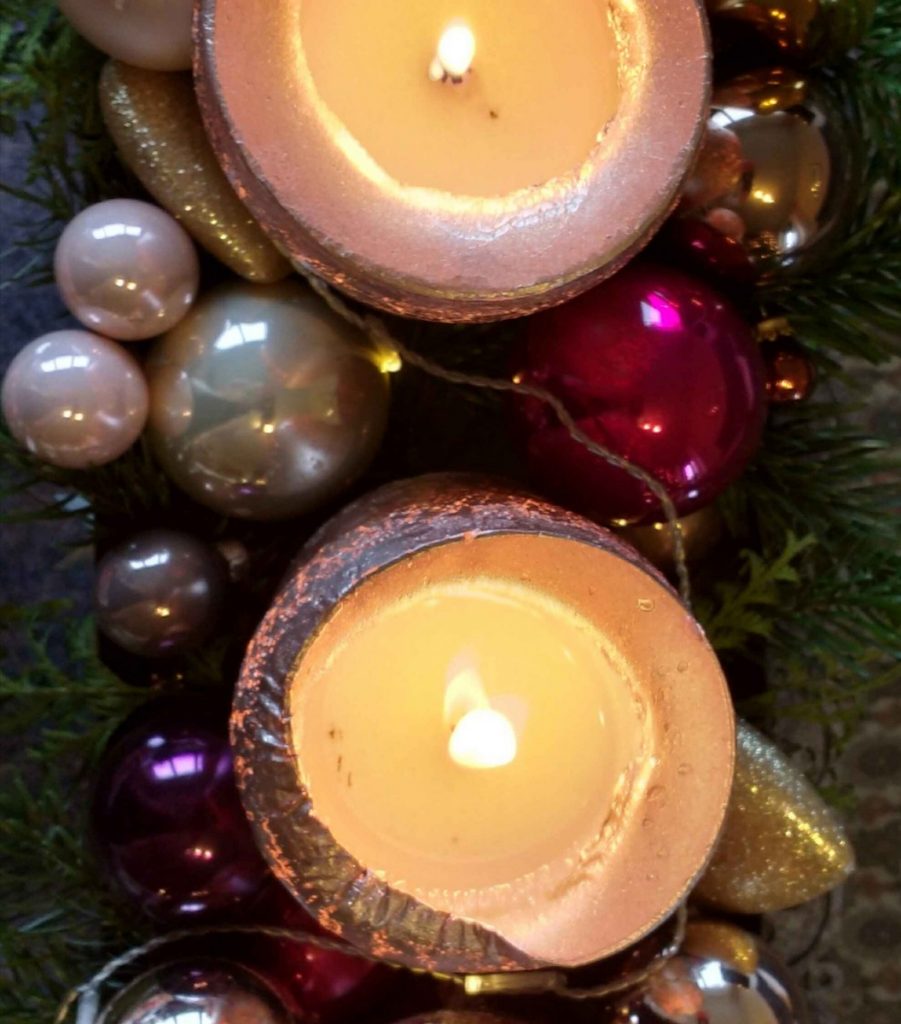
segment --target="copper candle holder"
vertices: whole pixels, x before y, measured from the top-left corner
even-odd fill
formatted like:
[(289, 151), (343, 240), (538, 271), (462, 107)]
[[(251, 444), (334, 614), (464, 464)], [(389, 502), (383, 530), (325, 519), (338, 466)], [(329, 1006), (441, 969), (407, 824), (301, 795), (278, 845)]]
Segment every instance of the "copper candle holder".
[(621, 99), (608, 125), (598, 125), (597, 141), (585, 161), (570, 172), (505, 195), (479, 197), (399, 184), (347, 139), (347, 130), (320, 99), (306, 60), (299, 28), (300, 0), (201, 0), (197, 8), (195, 73), (200, 102), (212, 144), (232, 184), (265, 230), (296, 266), (319, 275), (354, 298), (393, 313), (437, 321), (487, 321), (524, 315), (568, 300), (615, 272), (641, 249), (670, 212), (700, 144), (709, 102), (711, 50), (702, 0), (613, 0), (603, 6), (615, 36)]
[[(400, 964), (449, 973), (487, 973), (587, 964), (627, 947), (659, 925), (687, 895), (712, 853), (730, 794), (734, 753), (734, 713), (718, 663), (697, 624), (662, 578), (630, 548), (604, 529), (541, 501), (483, 481), (449, 475), (391, 484), (357, 503), (331, 521), (307, 547), (250, 646), (238, 686), (232, 723), (237, 775), (258, 840), (277, 876), (323, 926), (366, 952)], [(385, 881), (378, 865), (361, 863), (330, 833), (304, 780), (304, 750), (298, 748), (292, 694), (305, 666), (337, 612), (365, 588), (384, 580), (390, 601), (389, 572), (454, 556), (499, 537), (520, 546), (538, 584), (606, 628), (633, 680), (652, 744), (640, 768), (585, 850), (549, 885), (540, 876), (472, 894), (444, 894), (429, 902)], [(551, 562), (539, 565), (551, 543), (558, 544)]]

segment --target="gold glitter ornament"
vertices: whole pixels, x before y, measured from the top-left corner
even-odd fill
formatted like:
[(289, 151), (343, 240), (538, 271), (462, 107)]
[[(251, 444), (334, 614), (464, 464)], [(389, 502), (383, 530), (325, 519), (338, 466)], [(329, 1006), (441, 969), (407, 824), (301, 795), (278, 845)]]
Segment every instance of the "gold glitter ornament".
[(737, 731), (736, 769), (731, 800), (719, 844), (709, 867), (694, 892), (694, 898), (717, 909), (744, 914), (766, 913), (790, 907), (822, 895), (844, 881), (854, 868), (854, 852), (839, 822), (805, 778), (770, 741), (746, 723), (740, 721)]
[(755, 937), (742, 929), (726, 922), (707, 920), (696, 920), (689, 924), (681, 950), (684, 955), (717, 960), (732, 969), (748, 975), (755, 974), (760, 963), (760, 947)]
[(196, 241), (235, 273), (256, 283), (273, 283), (284, 279), (292, 269), (239, 199), (221, 169), (206, 136), (195, 97), (190, 74), (162, 72), (140, 69), (114, 60), (107, 63), (101, 77), (99, 89), (104, 120), (123, 160), (154, 198), (180, 222)]

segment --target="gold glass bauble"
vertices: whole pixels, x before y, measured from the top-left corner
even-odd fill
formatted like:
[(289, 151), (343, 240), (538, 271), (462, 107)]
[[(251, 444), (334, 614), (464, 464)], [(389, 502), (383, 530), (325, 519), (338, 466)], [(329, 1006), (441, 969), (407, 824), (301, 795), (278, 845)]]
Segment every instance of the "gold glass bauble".
[(748, 26), (788, 57), (814, 62), (833, 58), (859, 44), (869, 28), (875, 11), (875, 0), (707, 0), (707, 7), (714, 22), (738, 22)]
[(816, 383), (816, 371), (810, 358), (801, 345), (790, 337), (784, 337), (761, 345), (766, 371), (766, 385), (768, 400), (773, 404), (791, 404), (806, 401), (813, 391)]
[(736, 768), (732, 795), (721, 837), (710, 865), (693, 893), (696, 900), (728, 912), (751, 914), (771, 912), (793, 906), (822, 895), (843, 882), (854, 868), (854, 852), (840, 823), (806, 779), (767, 738), (742, 721), (737, 728)]
[(235, 193), (221, 169), (206, 136), (189, 74), (171, 73), (140, 69), (112, 60), (104, 67), (99, 88), (104, 120), (122, 159), (161, 206), (178, 219), (195, 240), (236, 274), (259, 283), (273, 283), (286, 277), (292, 270)]
[[(810, 270), (828, 254), (846, 228), (857, 196), (861, 170), (855, 128), (821, 83), (788, 69), (772, 68), (737, 77), (715, 91), (710, 127), (729, 131), (741, 148), (741, 173), (736, 186), (714, 197), (704, 192), (708, 208), (731, 211), (739, 218), (743, 245), (749, 257), (764, 274)], [(730, 150), (730, 167), (736, 156)]]
[[(701, 561), (715, 549), (723, 534), (723, 518), (715, 506), (707, 506), (679, 520), (687, 560), (691, 563)], [(631, 544), (656, 567), (666, 572), (675, 566), (675, 545), (672, 530), (668, 523), (656, 523), (648, 525), (619, 528), (615, 531)]]

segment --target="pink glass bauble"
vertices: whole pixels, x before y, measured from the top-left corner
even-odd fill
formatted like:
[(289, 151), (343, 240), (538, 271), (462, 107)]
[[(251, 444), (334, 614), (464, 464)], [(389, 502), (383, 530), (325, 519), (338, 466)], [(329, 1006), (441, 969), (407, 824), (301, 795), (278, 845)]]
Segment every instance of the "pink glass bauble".
[(192, 20), (193, 0), (59, 0), (60, 8), (78, 32), (102, 52), (134, 66), (162, 71), (188, 70), (192, 63)]
[(99, 768), (94, 797), (93, 818), (95, 836), (116, 881), (146, 914), (169, 925), (235, 916), (262, 894), (270, 876), (255, 844), (235, 786), (225, 715), (209, 709), (209, 699), (164, 698), (139, 711), (114, 739)]
[[(763, 365), (753, 334), (732, 306), (705, 283), (678, 271), (645, 264), (632, 264), (616, 277), (572, 302), (530, 320), (516, 370), (524, 382), (542, 386), (563, 400), (579, 426), (593, 439), (652, 474), (669, 491), (681, 516), (708, 503), (737, 478), (759, 445), (766, 410)], [(602, 521), (652, 522), (663, 518), (660, 502), (644, 484), (587, 451), (569, 436), (548, 407), (532, 399), (519, 402), (530, 471), (548, 495)]]
[(199, 283), (199, 263), (191, 238), (172, 216), (157, 207), (138, 200), (116, 199), (89, 206), (70, 222), (60, 238), (55, 255), (55, 276), (62, 298), (73, 315), (85, 325), (106, 336), (125, 341), (146, 339), (166, 332), (184, 317), (195, 300)]
[(116, 343), (86, 331), (64, 330), (39, 337), (19, 352), (10, 365), (2, 384), (2, 410), (13, 436), (40, 460), (65, 468), (81, 469), (108, 463), (125, 452), (141, 434), (148, 412), (148, 389), (138, 363)]

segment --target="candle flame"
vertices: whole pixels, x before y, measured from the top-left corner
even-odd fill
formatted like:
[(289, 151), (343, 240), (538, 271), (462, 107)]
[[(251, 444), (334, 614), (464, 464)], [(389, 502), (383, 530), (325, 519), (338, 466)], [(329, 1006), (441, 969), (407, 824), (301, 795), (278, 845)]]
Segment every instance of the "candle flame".
[(470, 656), (465, 654), (454, 661), (445, 693), (444, 708), (445, 721), (453, 727), (449, 743), (449, 753), (454, 762), (463, 767), (486, 769), (502, 767), (511, 763), (517, 755), (517, 737), (513, 724), (507, 716), (491, 706), (480, 677)]
[(460, 82), (471, 69), (476, 51), (476, 40), (473, 32), (464, 22), (456, 21), (447, 26), (440, 39), (436, 56), (430, 68), (430, 78), (438, 81), (447, 79)]

